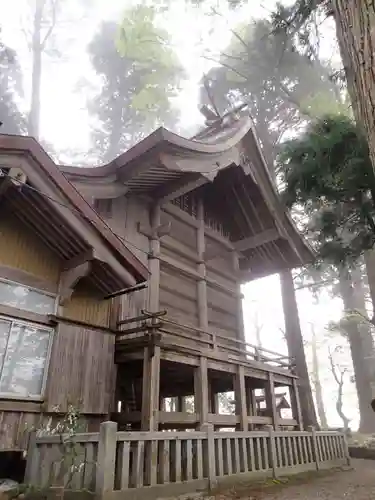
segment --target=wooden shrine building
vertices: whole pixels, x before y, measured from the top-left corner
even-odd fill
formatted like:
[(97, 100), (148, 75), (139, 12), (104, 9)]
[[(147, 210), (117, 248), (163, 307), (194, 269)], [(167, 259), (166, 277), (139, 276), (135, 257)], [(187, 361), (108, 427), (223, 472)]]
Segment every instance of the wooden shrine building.
[[(292, 359), (245, 343), (240, 285), (254, 279), (305, 264), (314, 257), (293, 224), (280, 199), (270, 177), (249, 117), (237, 118), (232, 114), (211, 124), (193, 139), (186, 139), (161, 128), (105, 166), (93, 168), (57, 167), (33, 138), (0, 135), (0, 163), (3, 174), (0, 186), (1, 219), (0, 278), (0, 418), (6, 431), (0, 441), (0, 448), (16, 447), (23, 429), (43, 416), (65, 411), (69, 401), (78, 404), (90, 431), (110, 417), (126, 430), (200, 429), (207, 423), (217, 428), (254, 429), (267, 425), (303, 429), (297, 382)], [(9, 352), (9, 342), (26, 324), (30, 344), (25, 345), (28, 362)], [(282, 419), (278, 411), (275, 392), (289, 392), (293, 419)], [(235, 414), (222, 414), (220, 407), (220, 393), (235, 392)], [(257, 406), (259, 395), (265, 398), (266, 408)], [(172, 397), (176, 404), (172, 412), (168, 402)], [(9, 374), (9, 362), (12, 367), (12, 381)]]
[[(279, 198), (266, 167), (250, 118), (229, 115), (212, 123), (193, 139), (186, 139), (161, 128), (105, 166), (94, 168), (63, 167), (64, 174), (149, 269), (148, 289), (117, 298), (120, 311), (115, 357), (117, 372), (115, 406), (112, 416), (123, 428), (149, 430), (199, 428), (207, 422), (217, 427), (230, 427), (247, 430), (264, 425), (290, 425), (299, 429), (303, 428), (298, 393), (298, 382), (290, 359), (256, 348), (245, 343), (240, 285), (250, 280), (302, 265), (312, 259), (312, 253), (297, 231)], [(289, 390), (293, 408), (293, 421), (281, 422), (275, 403), (275, 390), (278, 386)], [(236, 415), (220, 414), (218, 394), (231, 390), (235, 391)], [(256, 390), (261, 390), (267, 402), (267, 410), (260, 412), (256, 404)], [(169, 398), (176, 399), (175, 411), (167, 411)]]

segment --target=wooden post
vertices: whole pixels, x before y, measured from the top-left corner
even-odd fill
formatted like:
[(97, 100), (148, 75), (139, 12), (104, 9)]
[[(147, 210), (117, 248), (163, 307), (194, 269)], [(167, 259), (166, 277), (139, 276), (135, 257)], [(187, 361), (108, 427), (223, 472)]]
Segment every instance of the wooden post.
[(265, 392), (266, 406), (268, 411), (271, 410), (272, 424), (275, 431), (279, 427), (278, 423), (278, 419), (275, 394), (274, 376), (272, 372), (268, 372), (268, 379)]
[(144, 431), (158, 431), (159, 405), (160, 379), (160, 347), (156, 345), (144, 348), (143, 370), (142, 387), (142, 400), (141, 423), (141, 429)]
[[(240, 295), (236, 297), (237, 307), (237, 315), (236, 320), (238, 336), (238, 339), (245, 342), (245, 338), (244, 321), (243, 317), (242, 296)], [(239, 261), (239, 257), (237, 252), (232, 252), (232, 256), (233, 268), (235, 275), (238, 275), (240, 271)], [(241, 294), (240, 286), (238, 284), (238, 293)]]
[(160, 224), (160, 220), (161, 212), (160, 205), (157, 204), (152, 207), (150, 215), (151, 231), (149, 262), (149, 270), (150, 274), (149, 283), (149, 310), (152, 312), (159, 312), (159, 299), (160, 277), (160, 263), (159, 259), (160, 253), (160, 240), (156, 230)]
[(178, 396), (177, 399), (177, 412), (186, 412), (186, 401), (185, 396)]
[(246, 398), (245, 378), (244, 371), (244, 367), (241, 365), (239, 365), (235, 377), (235, 397), (236, 415), (240, 415), (240, 423), (239, 427), (241, 431), (248, 431), (248, 418)]
[(273, 474), (273, 478), (277, 478), (277, 456), (276, 451), (275, 436), (274, 434), (275, 432), (271, 425), (266, 427), (268, 427), (269, 437), (269, 444), (268, 448), (269, 458), (269, 462), (272, 469)]
[(197, 217), (199, 224), (199, 228), (197, 228), (197, 251), (199, 259), (198, 270), (200, 277), (197, 283), (198, 313), (198, 317), (199, 327), (204, 330), (208, 330), (208, 316), (207, 293), (206, 272), (206, 268), (204, 259), (205, 245), (204, 214), (204, 209), (203, 200), (199, 198), (197, 209)]
[(312, 447), (313, 459), (316, 465), (316, 469), (320, 471), (320, 457), (315, 427), (311, 426), (308, 429), (310, 433), (311, 431)]
[(208, 379), (207, 358), (201, 356), (199, 366), (195, 369), (194, 384), (194, 401), (195, 411), (199, 416), (199, 427), (207, 423), (208, 419)]
[(24, 481), (26, 485), (27, 484), (34, 486), (40, 486), (36, 483), (39, 467), (37, 443), (37, 436), (36, 431), (29, 432), (29, 436), (27, 450), (27, 459), (25, 473), (25, 477)]
[(205, 424), (201, 427), (201, 431), (207, 433), (207, 444), (204, 448), (204, 463), (206, 464), (208, 481), (209, 491), (216, 487), (217, 483), (216, 476), (216, 458), (214, 436), (214, 430), (212, 424)]
[(98, 455), (96, 469), (96, 497), (103, 499), (107, 493), (111, 493), (114, 489), (115, 467), (117, 436), (117, 423), (109, 421), (101, 424), (100, 428), (98, 448)]
[[(144, 348), (143, 368), (142, 391), (141, 429), (144, 430), (154, 431), (158, 430), (159, 400), (160, 386), (160, 347), (154, 344)], [(160, 253), (160, 240), (156, 230), (160, 224), (161, 210), (159, 203), (151, 207), (150, 216), (151, 232), (150, 243), (149, 266), (150, 277), (149, 278), (149, 307), (150, 312), (159, 312), (160, 273), (160, 263), (159, 259)], [(155, 330), (151, 328), (150, 333), (154, 336)]]
[(219, 399), (218, 395), (214, 390), (211, 382), (208, 379), (209, 395), (209, 412), (214, 414), (218, 414), (219, 412)]
[(298, 381), (294, 378), (293, 380), (292, 387), (290, 387), (290, 391), (292, 410), (293, 417), (297, 422), (298, 431), (299, 430), (303, 430), (304, 426), (303, 425), (303, 421), (301, 407), (300, 403), (299, 388), (297, 382)]

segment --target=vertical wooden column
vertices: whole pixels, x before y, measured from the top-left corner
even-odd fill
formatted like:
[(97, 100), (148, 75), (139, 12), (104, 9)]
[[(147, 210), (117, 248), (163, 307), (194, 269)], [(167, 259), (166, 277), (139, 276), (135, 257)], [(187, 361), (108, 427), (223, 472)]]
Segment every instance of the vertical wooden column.
[(241, 365), (239, 365), (235, 377), (235, 397), (236, 415), (239, 415), (240, 419), (239, 430), (244, 431), (248, 431), (248, 418), (246, 398), (246, 391), (245, 382), (244, 367)]
[[(252, 387), (247, 387), (247, 399), (248, 411), (248, 415), (252, 416), (256, 416), (257, 414), (257, 406), (255, 394), (255, 389)], [(249, 427), (250, 430), (254, 430), (255, 426), (255, 424), (250, 424)]]
[(160, 347), (156, 345), (144, 348), (143, 368), (142, 393), (141, 430), (145, 430), (154, 431), (158, 430), (159, 407), (160, 397), (159, 399), (160, 383)]
[[(141, 429), (153, 431), (158, 430), (158, 425), (160, 382), (160, 346), (153, 344), (144, 348), (142, 390), (142, 400)], [(160, 207), (157, 203), (151, 209), (150, 215), (151, 231), (149, 261), (149, 270), (150, 274), (149, 281), (149, 302), (148, 309), (152, 312), (159, 312), (160, 263), (159, 259), (160, 251), (160, 241), (157, 233), (157, 229), (160, 224)]]
[(197, 284), (198, 310), (198, 315), (199, 327), (204, 330), (208, 330), (208, 314), (207, 295), (206, 272), (206, 268), (204, 259), (205, 245), (204, 215), (204, 207), (203, 200), (199, 198), (197, 209), (197, 219), (199, 223), (199, 227), (197, 230), (197, 251), (199, 259), (198, 270), (200, 277)]
[(149, 303), (148, 307), (151, 312), (159, 312), (159, 298), (160, 276), (160, 263), (159, 259), (160, 255), (160, 240), (156, 230), (160, 224), (160, 215), (161, 210), (159, 204), (152, 206), (150, 215), (151, 233), (150, 243), (149, 262), (149, 270), (150, 274), (149, 281)]
[(274, 376), (272, 372), (268, 372), (268, 380), (266, 385), (265, 394), (266, 404), (267, 410), (271, 410), (272, 423), (274, 430), (278, 429), (278, 417), (277, 413), (275, 393)]
[(293, 384), (290, 388), (290, 394), (292, 411), (293, 417), (297, 422), (297, 426), (298, 430), (303, 430), (304, 428), (301, 407), (299, 393), (299, 388), (297, 383), (297, 379), (293, 378)]
[(214, 392), (212, 384), (210, 380), (208, 380), (208, 387), (209, 407), (209, 413), (218, 414), (219, 412), (219, 407), (218, 394)]
[(209, 397), (208, 392), (208, 380), (207, 357), (200, 356), (200, 365), (195, 369), (194, 386), (194, 397), (195, 413), (197, 413), (199, 418), (199, 428), (203, 425), (207, 423), (208, 419), (208, 401)]
[(177, 412), (186, 412), (186, 400), (185, 396), (178, 396), (177, 399)]
[[(243, 315), (242, 298), (240, 286), (238, 283), (238, 292), (239, 296), (236, 298), (237, 306), (237, 314), (236, 321), (237, 325), (238, 339), (244, 342), (245, 338), (244, 322)], [(234, 251), (232, 254), (233, 272), (238, 276), (240, 268), (239, 265), (239, 258), (238, 253)]]

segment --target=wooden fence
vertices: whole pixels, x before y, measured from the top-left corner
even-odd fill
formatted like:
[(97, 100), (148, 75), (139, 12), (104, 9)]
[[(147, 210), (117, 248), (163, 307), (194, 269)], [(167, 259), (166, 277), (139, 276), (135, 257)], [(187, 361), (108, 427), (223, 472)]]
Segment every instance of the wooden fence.
[(201, 431), (181, 432), (117, 432), (117, 424), (113, 422), (104, 422), (98, 434), (79, 434), (73, 437), (61, 436), (37, 437), (32, 433), (29, 443), (25, 481), (37, 487), (58, 486), (64, 484), (68, 489), (93, 491), (101, 498), (154, 498), (210, 489), (229, 479), (233, 480), (261, 476), (278, 476), (307, 471), (349, 465), (349, 455), (345, 435), (337, 432), (295, 431), (281, 432), (271, 429), (258, 432), (215, 432), (210, 424)]

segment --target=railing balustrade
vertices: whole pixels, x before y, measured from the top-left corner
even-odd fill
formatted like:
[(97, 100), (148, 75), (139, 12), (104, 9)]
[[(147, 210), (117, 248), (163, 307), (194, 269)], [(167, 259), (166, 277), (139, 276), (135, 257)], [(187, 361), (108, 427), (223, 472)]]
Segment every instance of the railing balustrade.
[(33, 432), (30, 437), (25, 481), (37, 487), (62, 486), (72, 490), (91, 490), (99, 497), (114, 497), (118, 494), (123, 498), (145, 498), (148, 492), (167, 496), (209, 489), (231, 477), (277, 476), (306, 471), (348, 465), (349, 457), (345, 434), (336, 432), (275, 431), (271, 428), (264, 431), (238, 432), (214, 432), (212, 425), (208, 424), (200, 431), (174, 432), (117, 432), (117, 423), (107, 422), (101, 424), (100, 433), (78, 434), (72, 437), (60, 436), (37, 437)]

